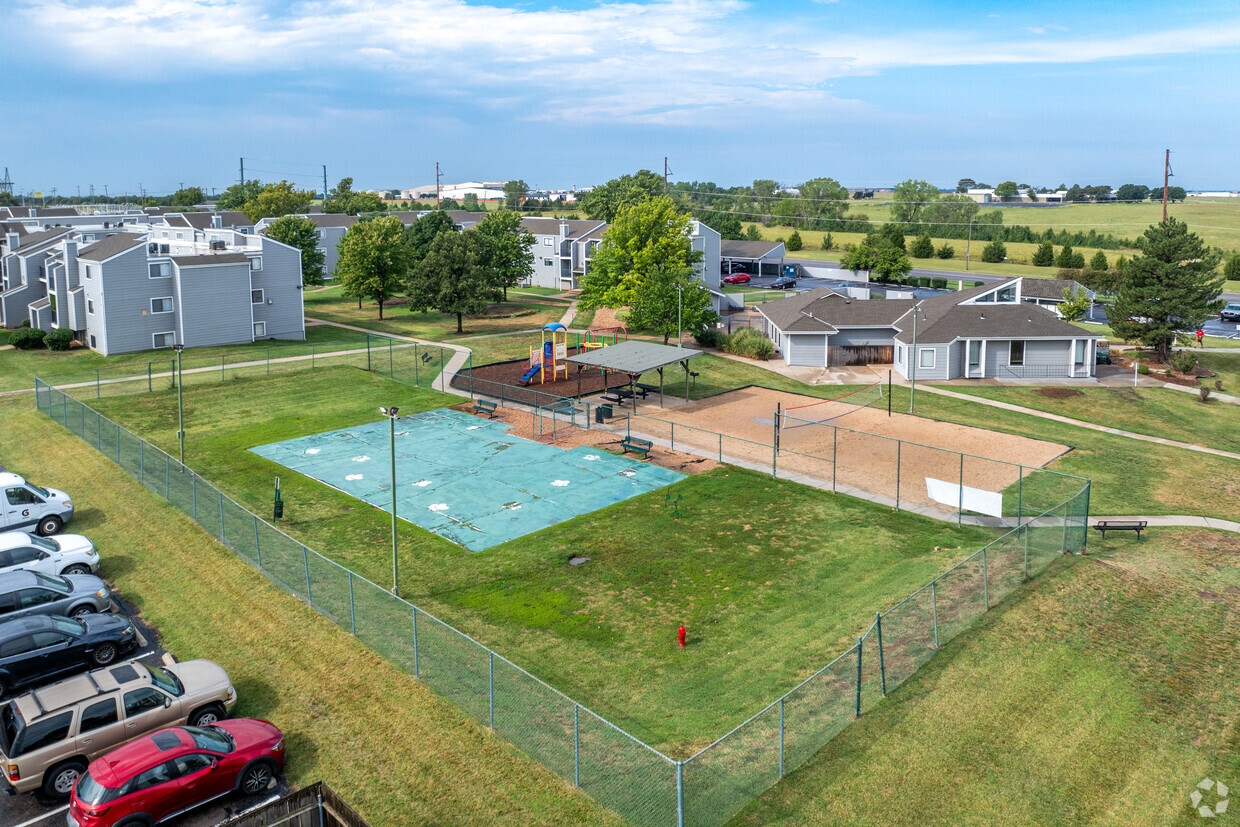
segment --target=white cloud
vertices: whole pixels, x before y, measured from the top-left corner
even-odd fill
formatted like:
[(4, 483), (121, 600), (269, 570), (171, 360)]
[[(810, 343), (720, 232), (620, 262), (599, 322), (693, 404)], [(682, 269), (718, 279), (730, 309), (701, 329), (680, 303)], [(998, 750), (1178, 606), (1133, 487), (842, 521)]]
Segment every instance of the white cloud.
[(60, 63), (71, 61), (89, 73), (132, 73), (135, 55), (141, 56), (143, 74), (196, 81), (226, 73), (254, 80), (279, 74), (311, 88), (330, 80), (416, 97), (456, 98), (529, 118), (581, 123), (609, 119), (645, 124), (689, 123), (739, 107), (752, 111), (855, 111), (865, 105), (835, 96), (827, 89), (832, 79), (910, 67), (1080, 62), (1234, 48), (1240, 44), (1240, 24), (1224, 22), (1208, 27), (1162, 31), (1151, 21), (1149, 32), (1073, 39), (1044, 37), (1049, 31), (1066, 31), (1060, 24), (1030, 27), (1028, 33), (1005, 41), (979, 31), (907, 32), (878, 37), (854, 35), (812, 19), (766, 22), (739, 0), (670, 0), (605, 2), (579, 9), (504, 8), (458, 0), (309, 0), (289, 6), (276, 0), (47, 0), (28, 0), (18, 9), (23, 26), (14, 39), (29, 43), (31, 52)]

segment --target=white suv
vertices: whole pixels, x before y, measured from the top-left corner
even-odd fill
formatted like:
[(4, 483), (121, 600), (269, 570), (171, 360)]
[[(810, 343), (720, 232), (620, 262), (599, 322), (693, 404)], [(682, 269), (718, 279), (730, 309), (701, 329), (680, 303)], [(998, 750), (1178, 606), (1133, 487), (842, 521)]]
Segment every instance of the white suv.
[(0, 574), (23, 570), (35, 571), (51, 575), (76, 574), (92, 574), (98, 569), (99, 557), (92, 542), (80, 535), (61, 535), (53, 537), (42, 537), (20, 532), (0, 532)]

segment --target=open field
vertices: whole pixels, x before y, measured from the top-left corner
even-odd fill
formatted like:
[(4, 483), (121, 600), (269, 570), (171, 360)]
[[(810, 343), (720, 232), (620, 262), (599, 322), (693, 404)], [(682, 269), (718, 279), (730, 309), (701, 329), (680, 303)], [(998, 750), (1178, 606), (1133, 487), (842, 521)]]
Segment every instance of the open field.
[[(1116, 335), (1109, 325), (1084, 322), (1073, 322), (1076, 326), (1107, 339), (1111, 344), (1120, 344), (1126, 341)], [(1203, 347), (1210, 348), (1240, 349), (1240, 339), (1235, 339), (1212, 336), (1206, 336), (1203, 341)]]
[(1157, 388), (1080, 388), (1070, 397), (1048, 396), (1037, 388), (982, 385), (961, 385), (948, 388), (953, 391), (1004, 402), (1120, 429), (1240, 453), (1240, 406), (1214, 401), (1202, 405), (1196, 394)]
[[(725, 468), (689, 477), (667, 489), (629, 500), (476, 554), (412, 526), (400, 524), (401, 593), (652, 744), (680, 753), (706, 744), (848, 646), (873, 616), (993, 537), (994, 531), (943, 524), (745, 471)], [(403, 410), (427, 409), (457, 400), (396, 384), (356, 369), (325, 369), (313, 375), (240, 380), (221, 386), (186, 388), (187, 462), (247, 507), (263, 513), (270, 508), (271, 482), (280, 468), (247, 452), (248, 447), (378, 419), (376, 406), (399, 401)], [(379, 583), (390, 582), (390, 523), (386, 514), (307, 478), (285, 474), (282, 479), (286, 509), (282, 527), (310, 546)], [(103, 412), (169, 450), (175, 445), (176, 395), (166, 392), (100, 400)], [(675, 629), (687, 625), (692, 646), (676, 648)], [(665, 492), (682, 497), (680, 519), (669, 512)], [(592, 562), (570, 568), (567, 559), (584, 552)]]
[[(1143, 442), (927, 393), (916, 394), (916, 413), (921, 416), (1017, 434), (1073, 446), (1072, 452), (1046, 466), (1051, 470), (1093, 479), (1091, 514), (1198, 514), (1234, 520), (1236, 498), (1240, 496), (1240, 462), (1180, 449)], [(751, 383), (827, 399), (858, 389), (853, 385), (806, 385), (762, 367), (760, 363), (728, 359), (710, 354), (694, 359), (694, 369), (702, 372), (690, 397), (699, 398)], [(1220, 374), (1226, 388), (1240, 388), (1240, 357), (1227, 354), (1203, 354), (1206, 364)], [(909, 390), (895, 385), (892, 396), (893, 409), (908, 411)]]
[(160, 632), (163, 643), (180, 659), (207, 657), (225, 666), (240, 694), (235, 715), (265, 717), (279, 725), (288, 737), (287, 779), (296, 786), (326, 779), (376, 827), (467, 822), (481, 824), (620, 824), (617, 818), (374, 653), (300, 601), (288, 595), (95, 450), (35, 410), (30, 397), (0, 400), (0, 462), (14, 470), (73, 493), (79, 510), (69, 530), (88, 534), (101, 550), (103, 574)]
[(498, 306), (502, 310), (490, 317), (464, 318), (463, 323), (464, 334), (456, 334), (456, 316), (434, 312), (411, 312), (407, 306), (384, 306), (384, 320), (379, 320), (378, 308), (373, 302), (363, 301), (360, 311), (356, 301), (340, 296), (340, 287), (309, 294), (305, 298), (305, 316), (362, 327), (381, 332), (436, 341), (456, 339), (464, 336), (503, 333), (541, 328), (546, 323), (560, 320), (567, 305), (555, 299), (522, 302), (512, 301)]
[(1156, 529), (1139, 543), (1127, 535), (1090, 536), (1088, 557), (1055, 567), (945, 647), (926, 667), (733, 821), (737, 825), (876, 824), (1199, 824), (1189, 796), (1201, 778), (1222, 779), (1234, 790), (1240, 770), (1237, 730), (1240, 719), (1240, 696), (1228, 689), (1240, 682), (1240, 640), (1233, 620), (1240, 609), (1240, 538), (1220, 532)]
[[(0, 351), (0, 391), (33, 389), (35, 376), (45, 376), (67, 373), (83, 373), (104, 368), (118, 376), (128, 368), (133, 375), (146, 374), (148, 362), (156, 362), (165, 370), (169, 362), (175, 360), (175, 352), (169, 348), (106, 357), (86, 348), (76, 348), (69, 351), (34, 350), (30, 351), (8, 350)], [(200, 362), (218, 359), (225, 355), (231, 362), (246, 358), (262, 360), (268, 351), (277, 359), (279, 350), (291, 348), (307, 349), (307, 345), (321, 346), (338, 342), (342, 349), (349, 349), (366, 340), (366, 334), (328, 326), (308, 326), (305, 340), (266, 340), (246, 344), (185, 349), (183, 357), (187, 366), (190, 360)]]

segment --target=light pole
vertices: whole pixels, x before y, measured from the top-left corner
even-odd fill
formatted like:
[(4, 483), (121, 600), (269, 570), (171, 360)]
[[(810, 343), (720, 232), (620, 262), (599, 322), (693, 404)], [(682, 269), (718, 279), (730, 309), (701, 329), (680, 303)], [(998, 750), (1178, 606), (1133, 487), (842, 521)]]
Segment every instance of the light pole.
[(913, 414), (915, 387), (916, 368), (918, 360), (917, 345), (917, 317), (918, 305), (916, 302), (913, 308), (913, 339), (911, 351), (911, 359), (909, 363), (910, 377), (910, 398), (909, 413)]
[(678, 293), (678, 338), (677, 347), (683, 347), (683, 337), (681, 324), (682, 312), (681, 314), (682, 298), (684, 286), (678, 283), (675, 287)]
[(178, 393), (178, 437), (180, 448), (180, 462), (184, 467), (185, 451), (185, 436), (183, 420), (183, 389), (182, 358), (183, 344), (174, 344), (173, 348), (176, 352), (176, 381)]
[(397, 518), (396, 504), (397, 500), (396, 477), (396, 464), (394, 438), (395, 434), (394, 429), (395, 423), (398, 413), (398, 408), (394, 406), (389, 408), (380, 406), (379, 411), (389, 418), (390, 429), (390, 457), (392, 505), (391, 513), (393, 571), (393, 594), (398, 596)]

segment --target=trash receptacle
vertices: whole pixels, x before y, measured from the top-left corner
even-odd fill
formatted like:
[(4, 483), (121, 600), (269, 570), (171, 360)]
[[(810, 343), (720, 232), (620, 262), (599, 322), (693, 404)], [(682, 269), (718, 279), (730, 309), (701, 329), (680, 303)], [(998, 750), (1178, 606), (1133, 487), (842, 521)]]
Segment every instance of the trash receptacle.
[(595, 421), (599, 424), (604, 424), (606, 419), (610, 418), (613, 414), (611, 405), (598, 405), (595, 410)]
[(284, 502), (278, 498), (274, 502), (274, 518), (278, 519), (282, 518), (284, 510)]

